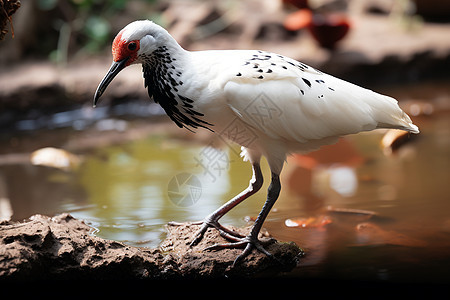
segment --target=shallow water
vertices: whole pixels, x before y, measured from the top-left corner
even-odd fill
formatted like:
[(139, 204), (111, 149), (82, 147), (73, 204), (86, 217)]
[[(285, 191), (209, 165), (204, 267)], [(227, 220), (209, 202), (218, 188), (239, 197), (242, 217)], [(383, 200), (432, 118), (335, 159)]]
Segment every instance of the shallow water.
[[(321, 152), (306, 156), (295, 156), (289, 159), (282, 176), (283, 192), (263, 226), (278, 240), (295, 242), (307, 251), (298, 268), (286, 276), (311, 278), (350, 279), (419, 282), (450, 282), (450, 115), (448, 110), (436, 110), (413, 118), (421, 130), (421, 134), (404, 145), (393, 155), (384, 155), (379, 143), (386, 131), (379, 131), (354, 135)], [(4, 147), (0, 159), (0, 211), (2, 215), (12, 214), (12, 219), (19, 220), (37, 213), (50, 215), (67, 212), (90, 223), (96, 230), (95, 234), (101, 237), (121, 241), (135, 246), (156, 247), (165, 236), (164, 226), (170, 221), (194, 221), (199, 220), (246, 187), (251, 176), (251, 166), (239, 158), (239, 147), (205, 136), (196, 140), (189, 134), (178, 134), (172, 123), (156, 122), (157, 131), (140, 119), (90, 117), (91, 122), (82, 123), (78, 112), (76, 126), (54, 129), (24, 130), (2, 137)], [(28, 151), (49, 146), (70, 149), (82, 159), (80, 165), (68, 171), (30, 164)], [(222, 223), (242, 226), (257, 215), (264, 202), (270, 173), (264, 160), (263, 167), (265, 183), (261, 191), (234, 209), (222, 219)], [(433, 94), (434, 104), (448, 107), (448, 90), (444, 89), (444, 101)], [(408, 94), (412, 89), (395, 89), (390, 94)], [(10, 150), (25, 153), (11, 155)], [(223, 146), (219, 149), (213, 148), (220, 142)], [(109, 117), (102, 110), (101, 117)], [(417, 109), (414, 104), (407, 109)]]

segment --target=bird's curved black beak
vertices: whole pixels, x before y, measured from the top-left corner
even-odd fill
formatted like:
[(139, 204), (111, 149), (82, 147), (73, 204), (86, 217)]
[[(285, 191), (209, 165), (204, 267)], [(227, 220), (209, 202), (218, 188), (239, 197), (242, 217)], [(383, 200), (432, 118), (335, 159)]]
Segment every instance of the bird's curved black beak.
[(99, 99), (100, 98), (107, 87), (117, 74), (123, 69), (124, 69), (129, 58), (126, 58), (116, 62), (114, 61), (111, 66), (108, 72), (104, 77), (97, 88), (94, 97), (93, 105), (95, 108), (97, 104)]

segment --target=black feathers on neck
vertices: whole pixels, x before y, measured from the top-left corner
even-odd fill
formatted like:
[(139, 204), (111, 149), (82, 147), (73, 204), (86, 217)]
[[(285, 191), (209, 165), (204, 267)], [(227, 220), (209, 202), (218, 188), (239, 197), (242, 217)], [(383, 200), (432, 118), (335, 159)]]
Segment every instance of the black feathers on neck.
[(214, 126), (200, 118), (204, 115), (194, 110), (192, 104), (194, 101), (182, 95), (178, 94), (178, 87), (184, 84), (179, 78), (182, 72), (176, 70), (175, 63), (176, 59), (171, 57), (168, 51), (167, 47), (162, 47), (153, 52), (151, 56), (146, 58), (146, 62), (143, 65), (143, 74), (145, 81), (145, 86), (148, 90), (149, 96), (153, 98), (156, 103), (159, 103), (171, 120), (175, 122), (179, 128), (184, 127), (192, 132), (191, 128), (196, 129), (202, 127), (212, 131), (208, 126)]

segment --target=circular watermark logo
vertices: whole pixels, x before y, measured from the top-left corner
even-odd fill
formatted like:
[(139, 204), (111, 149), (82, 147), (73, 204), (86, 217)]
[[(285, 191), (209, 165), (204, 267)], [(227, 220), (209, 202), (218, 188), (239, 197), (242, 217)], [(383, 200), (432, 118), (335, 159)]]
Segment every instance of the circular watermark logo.
[(183, 207), (188, 207), (193, 205), (200, 199), (202, 192), (202, 188), (200, 180), (194, 175), (189, 173), (180, 173), (171, 179), (168, 185), (168, 194), (169, 198), (175, 205)]

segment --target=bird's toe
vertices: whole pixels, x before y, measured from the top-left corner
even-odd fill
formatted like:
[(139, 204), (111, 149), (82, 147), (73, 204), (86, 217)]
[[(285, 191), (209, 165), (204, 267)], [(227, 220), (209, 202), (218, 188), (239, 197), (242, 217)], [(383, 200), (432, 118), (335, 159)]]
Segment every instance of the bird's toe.
[(239, 233), (226, 227), (222, 225), (216, 220), (212, 220), (209, 218), (205, 218), (205, 220), (200, 222), (196, 222), (195, 225), (201, 225), (200, 229), (196, 232), (194, 240), (193, 240), (190, 245), (191, 247), (196, 245), (202, 240), (204, 235), (210, 227), (214, 228), (218, 230), (220, 235), (226, 239), (233, 242), (236, 242), (245, 237)]
[(237, 256), (232, 265), (232, 267), (236, 266), (236, 265), (251, 253), (253, 249), (255, 249), (264, 254), (270, 258), (273, 258), (278, 261), (271, 253), (264, 248), (263, 244), (265, 244), (268, 242), (272, 242), (272, 240), (266, 241), (262, 241), (250, 235), (243, 238), (235, 238), (236, 241), (231, 243), (217, 244), (207, 247), (202, 250), (210, 251), (214, 251), (226, 249), (233, 249), (244, 248), (241, 254)]

